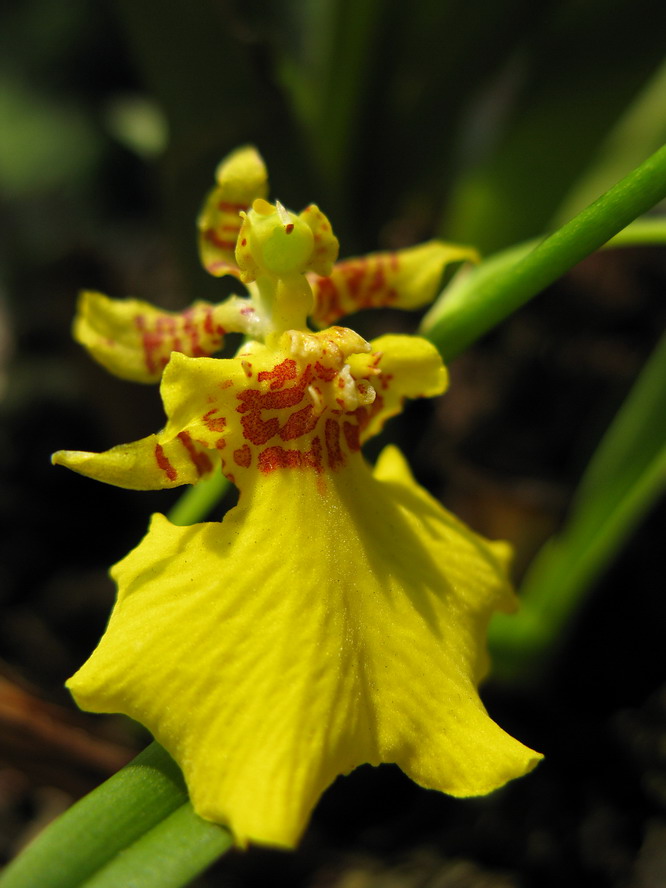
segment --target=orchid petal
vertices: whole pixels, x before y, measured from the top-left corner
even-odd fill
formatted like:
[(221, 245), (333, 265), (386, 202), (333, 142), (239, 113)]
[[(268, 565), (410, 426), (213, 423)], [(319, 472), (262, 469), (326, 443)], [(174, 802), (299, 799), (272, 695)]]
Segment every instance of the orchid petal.
[(217, 186), (209, 193), (198, 221), (200, 257), (204, 268), (211, 274), (217, 277), (229, 274), (239, 277), (239, 272), (235, 257), (236, 244), (241, 225), (240, 212), (249, 208), (255, 199), (265, 197), (267, 192), (267, 172), (262, 159), (254, 147), (248, 146), (230, 153), (219, 165), (216, 174)]
[(252, 842), (294, 847), (319, 796), (335, 777), (363, 763), (395, 762), (419, 784), (461, 796), (484, 794), (533, 768), (541, 756), (511, 738), (490, 719), (477, 694), (476, 681), (485, 663), (484, 632), (492, 611), (515, 606), (502, 562), (485, 542), (449, 514), (415, 484), (395, 450), (383, 457), (373, 478), (359, 454), (342, 472), (322, 478), (304, 469), (274, 473), (242, 494), (239, 505), (220, 522), (178, 528), (157, 514), (142, 544), (113, 569), (120, 593), (106, 633), (93, 655), (67, 685), (85, 710), (125, 713), (145, 724), (181, 764), (196, 811), (205, 818), (229, 825), (239, 846)]
[(314, 251), (310, 267), (317, 275), (323, 276), (330, 275), (339, 252), (339, 243), (332, 231), (331, 225), (328, 219), (324, 214), (315, 204), (311, 204), (300, 214), (299, 218), (306, 222), (312, 231), (314, 239)]
[(389, 307), (405, 309), (415, 309), (426, 305), (435, 297), (444, 268), (451, 263), (465, 261), (478, 261), (478, 253), (473, 248), (435, 241), (393, 252), (381, 252), (336, 263), (329, 277), (309, 276), (315, 296), (314, 324), (319, 327), (328, 326), (344, 316), (366, 308)]
[(375, 387), (376, 397), (372, 404), (357, 411), (362, 443), (380, 432), (387, 420), (401, 412), (405, 398), (432, 397), (443, 393), (447, 386), (448, 374), (435, 347), (423, 338), (406, 335), (389, 334), (371, 341), (372, 351), (368, 354), (354, 354), (349, 360), (352, 374), (355, 378), (368, 380)]
[(256, 311), (248, 299), (233, 296), (220, 304), (214, 305), (201, 301), (182, 312), (170, 312), (156, 308), (148, 303), (134, 299), (112, 299), (96, 292), (84, 291), (80, 296), (74, 326), (74, 336), (102, 366), (119, 377), (137, 382), (151, 383), (159, 380), (172, 352), (177, 351), (194, 357), (211, 355), (223, 347), (225, 333), (232, 332), (254, 333), (259, 327)]
[(219, 455), (210, 452), (186, 432), (182, 432), (170, 439), (161, 441), (159, 435), (152, 435), (134, 442), (120, 445), (101, 453), (63, 450), (52, 454), (52, 464), (63, 466), (93, 479), (128, 489), (141, 490), (153, 490), (171, 488), (185, 484), (194, 484), (211, 474), (215, 467), (220, 465)]

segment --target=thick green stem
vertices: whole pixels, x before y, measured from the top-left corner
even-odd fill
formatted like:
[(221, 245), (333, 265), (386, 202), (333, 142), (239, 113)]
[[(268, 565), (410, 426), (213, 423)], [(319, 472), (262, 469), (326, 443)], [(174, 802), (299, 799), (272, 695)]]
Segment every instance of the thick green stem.
[(179, 768), (163, 747), (154, 742), (132, 762), (72, 807), (41, 834), (0, 874), (0, 888), (113, 888), (130, 885), (134, 888), (177, 888), (186, 884), (206, 867), (232, 846), (232, 837), (228, 830), (203, 820), (193, 812)]
[(120, 852), (175, 811), (187, 801), (187, 793), (179, 768), (162, 747), (154, 742), (127, 766), (77, 803), (49, 827), (6, 868), (0, 877), (0, 888), (77, 888)]
[(664, 146), (591, 205), (525, 255), (524, 246), (516, 247), (511, 262), (495, 265), (493, 256), (456, 285), (450, 288), (441, 301), (424, 319), (422, 332), (435, 343), (446, 360), (453, 358), (484, 333), (491, 329), (588, 255), (603, 245), (635, 219), (666, 197), (666, 146)]
[(125, 885), (134, 888), (181, 888), (233, 846), (231, 834), (226, 829), (197, 817), (188, 801), (115, 857), (91, 878), (82, 884), (81, 888), (118, 888)]

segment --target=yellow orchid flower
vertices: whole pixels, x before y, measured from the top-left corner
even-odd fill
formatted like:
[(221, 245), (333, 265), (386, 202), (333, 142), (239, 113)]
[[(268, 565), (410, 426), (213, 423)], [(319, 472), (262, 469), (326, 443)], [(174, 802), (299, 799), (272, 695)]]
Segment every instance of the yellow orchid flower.
[[(253, 149), (243, 149), (222, 164), (217, 187), (200, 220), (203, 259), (214, 273), (232, 272), (249, 286), (249, 299), (233, 298), (215, 309), (201, 306), (174, 319), (174, 331), (148, 352), (143, 335), (158, 317), (134, 301), (105, 308), (80, 337), (100, 357), (90, 332), (108, 323), (113, 341), (100, 359), (122, 376), (146, 379), (167, 359), (160, 382), (167, 423), (157, 435), (101, 453), (57, 452), (52, 460), (96, 479), (129, 488), (154, 489), (194, 483), (214, 471), (223, 471), (240, 489), (240, 502), (220, 521), (180, 527), (155, 514), (145, 540), (112, 570), (119, 594), (108, 627), (95, 652), (67, 684), (82, 709), (124, 713), (145, 724), (181, 766), (196, 811), (204, 818), (229, 826), (239, 846), (252, 842), (294, 847), (320, 795), (335, 778), (364, 763), (396, 762), (416, 783), (457, 796), (482, 795), (531, 770), (541, 757), (504, 732), (487, 714), (476, 690), (487, 669), (485, 630), (493, 611), (512, 611), (517, 604), (507, 577), (508, 544), (483, 540), (448, 512), (416, 483), (398, 449), (386, 447), (373, 471), (360, 449), (409, 398), (437, 396), (446, 388), (446, 373), (435, 347), (418, 337), (387, 335), (370, 342), (338, 325), (314, 333), (305, 323), (308, 316), (324, 321), (361, 304), (419, 304), (443, 261), (431, 245), (386, 258), (371, 257), (357, 274), (352, 263), (334, 267), (338, 244), (324, 215), (314, 206), (297, 215), (266, 201), (264, 168)], [(191, 332), (198, 324), (244, 330), (249, 337), (233, 359), (194, 356), (215, 344)]]

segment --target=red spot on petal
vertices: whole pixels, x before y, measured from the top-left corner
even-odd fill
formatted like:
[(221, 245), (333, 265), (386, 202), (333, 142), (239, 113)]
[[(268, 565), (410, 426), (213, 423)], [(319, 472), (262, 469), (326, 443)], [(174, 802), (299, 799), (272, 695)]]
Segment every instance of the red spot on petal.
[(226, 201), (219, 201), (217, 206), (221, 211), (226, 212), (233, 213), (237, 213), (247, 208), (247, 204), (243, 203), (238, 203)]
[(314, 414), (313, 405), (309, 405), (291, 414), (286, 422), (279, 431), (279, 435), (284, 441), (295, 439), (312, 431), (316, 426), (319, 416)]
[(267, 448), (259, 454), (258, 463), (259, 470), (266, 474), (281, 468), (312, 468), (318, 474), (323, 471), (321, 459), (321, 443), (319, 437), (314, 437), (310, 451), (289, 450), (279, 446), (272, 446)]
[[(201, 346), (198, 326), (193, 316), (193, 309), (188, 309), (183, 314), (183, 330), (189, 340), (189, 348), (185, 351), (191, 355), (197, 357), (203, 356), (207, 354)], [(174, 347), (178, 347), (174, 342)]]
[(221, 432), (226, 428), (226, 418), (222, 416), (215, 416), (215, 414), (219, 412), (217, 408), (213, 408), (206, 413), (202, 418), (203, 422), (210, 431)]
[(233, 452), (233, 458), (236, 464), (241, 467), (246, 468), (250, 466), (252, 454), (250, 447), (246, 444), (243, 447), (238, 449)]
[(246, 415), (242, 417), (241, 423), (243, 430), (244, 437), (254, 444), (260, 446), (268, 442), (270, 438), (277, 434), (279, 430), (279, 420), (275, 417), (266, 421), (262, 420), (259, 410), (252, 410)]
[(335, 281), (331, 278), (318, 277), (314, 281), (314, 289), (316, 301), (316, 312), (318, 323), (324, 325), (329, 324), (345, 314), (341, 301), (340, 294)]
[[(242, 413), (264, 409), (281, 409), (296, 406), (302, 399), (306, 388), (312, 378), (312, 367), (308, 365), (297, 385), (278, 391), (262, 392), (256, 389), (246, 389), (238, 393), (237, 398), (241, 403), (236, 412)], [(266, 378), (265, 374), (269, 374), (274, 371), (261, 371), (258, 375), (259, 381)], [(273, 390), (274, 384), (270, 384)]]
[(354, 452), (360, 450), (360, 430), (358, 425), (345, 421), (343, 424), (343, 431), (347, 445), (350, 451)]
[(381, 262), (378, 262), (377, 266), (371, 278), (369, 285), (369, 291), (374, 294), (378, 291), (383, 290), (386, 285), (386, 277)]
[(340, 444), (340, 428), (339, 423), (330, 417), (325, 424), (325, 442), (329, 465), (331, 469), (336, 469), (344, 465), (345, 459)]
[(155, 331), (147, 329), (145, 317), (140, 314), (133, 319), (136, 327), (141, 333), (141, 340), (144, 353), (144, 360), (148, 373), (153, 374), (157, 371), (159, 364), (155, 354), (162, 346), (164, 338), (159, 328)]
[(282, 388), (288, 381), (296, 378), (297, 374), (297, 368), (296, 361), (292, 359), (286, 359), (269, 371), (263, 371), (258, 374), (258, 381), (273, 380), (270, 385), (271, 390)]
[(157, 464), (162, 471), (164, 471), (169, 481), (174, 481), (177, 477), (177, 472), (171, 464), (165, 454), (162, 446), (159, 443), (155, 445), (154, 453)]
[(294, 468), (302, 466), (302, 455), (300, 451), (296, 450), (288, 450), (279, 446), (272, 446), (267, 448), (259, 454), (258, 464), (260, 471), (266, 474), (271, 472), (279, 468)]
[(312, 442), (312, 448), (303, 454), (303, 464), (305, 467), (312, 468), (318, 473), (323, 472), (322, 457), (322, 445), (319, 437), (317, 435)]
[(184, 431), (176, 435), (186, 449), (191, 460), (194, 465), (197, 472), (200, 476), (212, 470), (212, 464), (207, 454), (197, 449), (188, 432)]
[(314, 368), (317, 376), (322, 379), (329, 382), (332, 381), (338, 371), (333, 367), (326, 367), (317, 361)]
[[(260, 446), (266, 443), (280, 431), (280, 420), (274, 416), (267, 419), (262, 418), (262, 410), (281, 410), (294, 407), (302, 401), (307, 387), (312, 379), (313, 373), (311, 365), (306, 367), (296, 385), (284, 389), (285, 381), (297, 378), (297, 363), (292, 359), (286, 359), (271, 370), (260, 372), (257, 377), (259, 381), (271, 381), (270, 390), (246, 389), (237, 393), (239, 404), (236, 411), (245, 415), (241, 421), (244, 437), (253, 444)], [(290, 438), (303, 433), (303, 429), (311, 430), (317, 422), (311, 415), (313, 406), (308, 404), (308, 411), (297, 411), (285, 424), (285, 434)]]

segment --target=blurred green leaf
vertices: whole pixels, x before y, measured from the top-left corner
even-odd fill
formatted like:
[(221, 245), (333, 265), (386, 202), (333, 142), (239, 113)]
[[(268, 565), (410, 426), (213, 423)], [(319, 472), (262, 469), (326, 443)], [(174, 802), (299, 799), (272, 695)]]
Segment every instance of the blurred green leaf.
[(349, 191), (345, 184), (350, 172), (368, 88), (368, 73), (375, 61), (377, 45), (374, 37), (381, 25), (381, 13), (385, 11), (380, 0), (307, 0), (307, 2), (287, 2), (283, 4), (284, 19), (281, 27), (283, 48), (278, 64), (278, 75), (300, 123), (325, 190), (322, 196), (330, 213), (344, 215), (345, 207), (339, 203)]
[(107, 128), (116, 139), (140, 156), (149, 159), (156, 157), (164, 153), (168, 143), (168, 124), (158, 104), (142, 95), (118, 95), (109, 101), (104, 114)]
[(276, 41), (280, 46), (280, 80), (309, 143), (311, 164), (318, 173), (317, 194), (336, 221), (336, 229), (343, 232), (348, 227), (360, 241), (375, 244), (378, 230), (387, 224), (398, 224), (402, 244), (426, 237), (456, 168), (452, 158), (461, 121), (466, 115), (470, 99), (485, 79), (503, 67), (509, 54), (527, 38), (537, 22), (548, 15), (552, 0), (537, 4), (522, 0), (487, 3), (431, 0), (409, 5), (366, 0), (359, 4), (346, 0), (312, 0), (302, 3), (289, 0), (274, 7)]
[(663, 63), (607, 137), (581, 178), (571, 186), (552, 221), (553, 227), (564, 223), (641, 161), (647, 152), (656, 151), (666, 140), (666, 63)]
[(580, 607), (594, 583), (617, 555), (627, 537), (666, 487), (666, 340), (664, 336), (601, 442), (584, 475), (562, 532), (543, 548), (532, 564), (521, 588), (521, 608), (515, 616), (497, 615), (490, 625), (489, 640), (496, 677), (507, 680), (535, 681), (542, 675), (550, 656), (562, 640), (566, 626)]
[[(569, 189), (585, 170), (618, 119), (625, 113), (663, 61), (663, 35), (666, 28), (666, 5), (656, 5), (650, 0), (591, 0), (585, 3), (569, 0), (555, 5), (515, 58), (521, 86), (499, 128), (472, 154), (472, 162), (456, 184), (441, 232), (450, 239), (473, 243), (486, 253), (543, 232)], [(648, 145), (636, 147), (644, 158), (652, 147)]]
[(153, 0), (118, 0), (113, 9), (126, 33), (128, 46), (135, 60), (146, 94), (158, 105), (165, 117), (170, 136), (167, 148), (160, 162), (166, 224), (170, 227), (173, 245), (179, 252), (179, 265), (185, 272), (200, 296), (219, 292), (219, 283), (201, 270), (194, 244), (195, 221), (204, 197), (213, 185), (213, 173), (221, 157), (242, 143), (254, 142), (262, 149), (270, 165), (272, 143), (277, 132), (289, 143), (289, 122), (282, 110), (279, 93), (266, 82), (265, 73), (248, 45), (252, 35), (246, 33), (228, 5), (212, 0), (200, 0), (194, 4), (181, 0), (165, 3)]
[(0, 189), (6, 197), (14, 198), (36, 194), (56, 188), (75, 189), (82, 178), (93, 169), (100, 147), (97, 135), (84, 114), (73, 106), (29, 88), (14, 79), (6, 77), (0, 79), (0, 118), (2, 125), (0, 132)]

